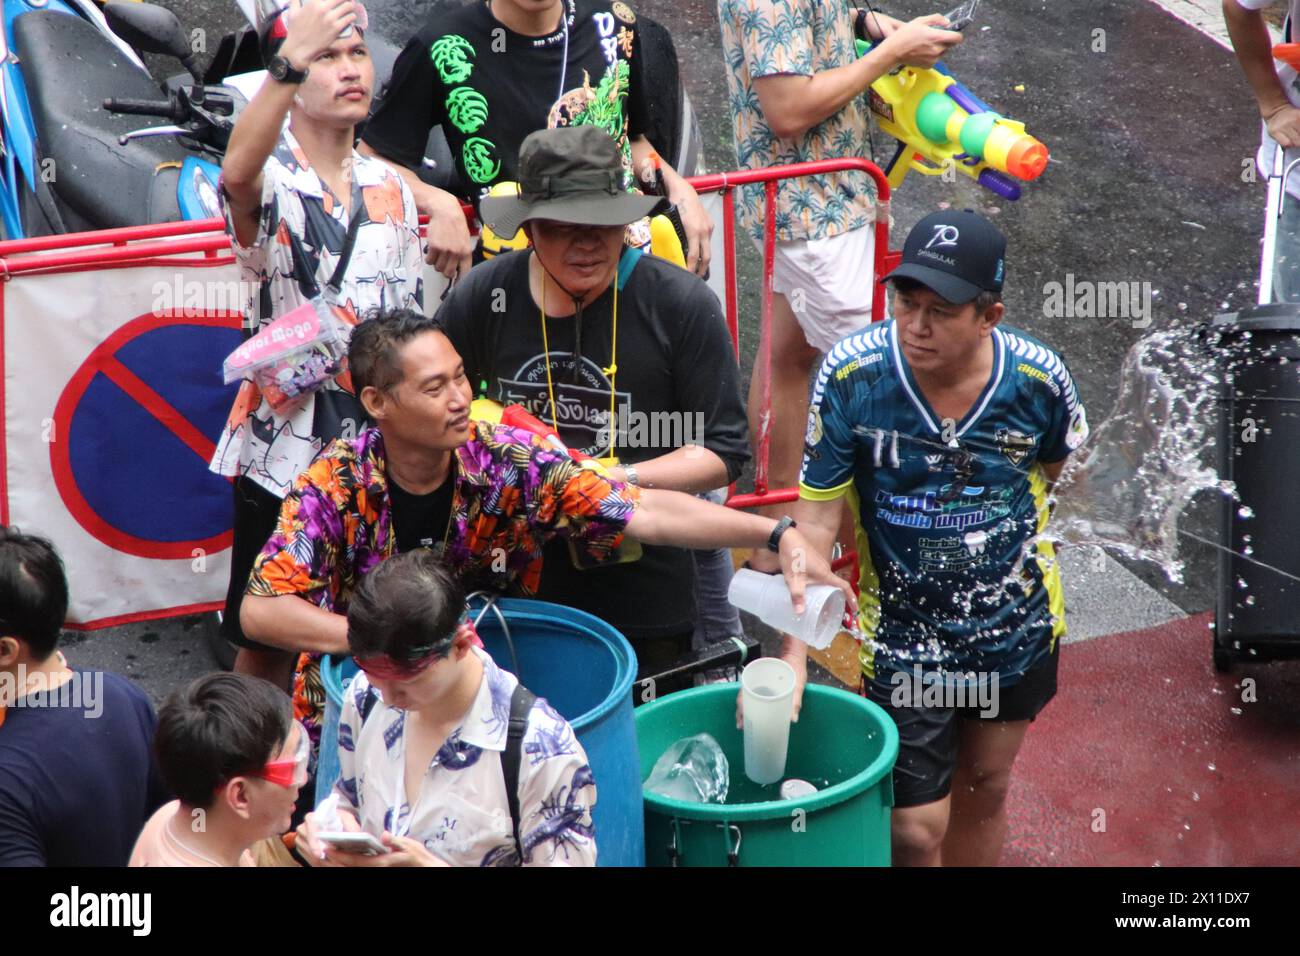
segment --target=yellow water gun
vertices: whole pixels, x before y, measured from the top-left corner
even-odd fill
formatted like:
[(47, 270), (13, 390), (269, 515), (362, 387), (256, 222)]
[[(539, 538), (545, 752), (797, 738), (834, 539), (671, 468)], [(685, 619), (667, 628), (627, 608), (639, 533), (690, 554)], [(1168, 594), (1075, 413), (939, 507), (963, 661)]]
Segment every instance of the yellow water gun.
[[(650, 254), (672, 262), (684, 268), (686, 264), (685, 250), (687, 246), (684, 233), (674, 207), (669, 209), (668, 213), (653, 216), (650, 221), (651, 243)], [(481, 231), (481, 238), (484, 257), (489, 258), (510, 251), (529, 248), (529, 242), (523, 228), (519, 229), (513, 237), (503, 238), (494, 233), (488, 226), (484, 225)], [(513, 182), (501, 182), (490, 188), (488, 196), (508, 195), (518, 195), (519, 185)]]
[[(1024, 124), (1009, 119), (993, 110), (960, 82), (940, 62), (930, 69), (903, 67), (872, 82), (869, 101), (882, 129), (900, 141), (898, 150), (886, 171), (890, 185), (897, 189), (910, 169), (926, 175), (942, 175), (948, 167), (955, 168), (1000, 196), (1013, 201), (1020, 197), (1022, 187), (1014, 180), (1033, 181), (1045, 170), (1050, 155), (1045, 144), (1026, 132)], [(859, 57), (869, 51), (875, 44), (857, 40)]]

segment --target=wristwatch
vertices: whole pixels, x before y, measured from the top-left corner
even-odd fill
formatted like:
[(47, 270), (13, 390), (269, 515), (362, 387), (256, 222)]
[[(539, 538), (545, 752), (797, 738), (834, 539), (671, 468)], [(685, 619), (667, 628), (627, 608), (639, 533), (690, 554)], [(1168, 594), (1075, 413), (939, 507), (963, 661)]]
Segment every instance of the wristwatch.
[(634, 486), (638, 486), (639, 482), (637, 470), (634, 465), (623, 465), (623, 469), (626, 479), (626, 483)]
[(770, 551), (779, 553), (779, 543), (781, 538), (788, 529), (797, 526), (794, 519), (787, 515), (779, 520), (770, 535), (767, 543), (767, 547)]
[(299, 70), (293, 67), (289, 60), (285, 57), (277, 54), (271, 57), (267, 65), (267, 73), (278, 82), (294, 84), (300, 84), (307, 78), (307, 70)]

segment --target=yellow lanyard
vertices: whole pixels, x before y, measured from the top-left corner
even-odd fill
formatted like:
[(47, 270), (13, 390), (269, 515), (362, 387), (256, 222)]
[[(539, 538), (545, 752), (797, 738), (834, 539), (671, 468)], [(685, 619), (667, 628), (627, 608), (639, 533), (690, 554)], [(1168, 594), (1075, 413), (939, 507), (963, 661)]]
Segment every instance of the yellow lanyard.
[[(610, 383), (610, 440), (607, 458), (615, 459), (616, 449), (617, 423), (615, 415), (617, 366), (616, 362), (618, 299), (618, 275), (614, 279), (611, 355), (611, 365), (602, 369)], [(547, 384), (553, 430), (559, 434), (556, 410), (556, 403), (552, 377), (547, 331), (545, 305), (547, 285), (547, 272), (543, 269), (542, 284), (543, 292), (540, 316)], [(575, 355), (574, 362), (579, 361), (579, 356)]]

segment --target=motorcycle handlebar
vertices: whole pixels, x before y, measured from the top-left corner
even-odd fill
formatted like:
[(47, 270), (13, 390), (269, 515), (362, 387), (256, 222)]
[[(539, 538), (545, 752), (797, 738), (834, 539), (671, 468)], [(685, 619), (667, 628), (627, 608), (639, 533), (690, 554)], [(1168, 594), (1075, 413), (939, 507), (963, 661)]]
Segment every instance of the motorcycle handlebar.
[(170, 100), (145, 100), (129, 98), (111, 98), (103, 100), (103, 108), (113, 113), (136, 115), (162, 117), (179, 122), (184, 118), (179, 115), (178, 104)]

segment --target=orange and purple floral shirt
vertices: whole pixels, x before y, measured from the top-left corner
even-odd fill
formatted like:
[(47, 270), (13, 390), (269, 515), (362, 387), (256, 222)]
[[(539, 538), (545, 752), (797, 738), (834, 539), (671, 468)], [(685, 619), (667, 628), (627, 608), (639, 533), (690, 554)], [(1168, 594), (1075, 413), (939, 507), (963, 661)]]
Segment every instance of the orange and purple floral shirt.
[[(453, 453), (455, 470), (449, 534), (443, 558), (470, 584), (532, 597), (540, 579), (543, 546), (556, 535), (570, 535), (594, 561), (604, 560), (616, 549), (640, 499), (636, 488), (607, 480), (522, 429), (471, 421), (469, 441)], [(351, 440), (337, 439), (299, 476), (283, 504), (277, 528), (255, 562), (246, 593), (258, 596), (296, 595), (328, 611), (344, 614), (359, 579), (396, 550), (382, 434), (372, 427)], [(317, 738), (324, 700), (317, 654), (302, 654), (295, 680), (295, 712)]]

